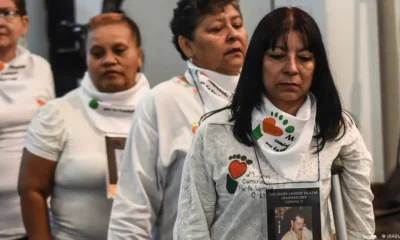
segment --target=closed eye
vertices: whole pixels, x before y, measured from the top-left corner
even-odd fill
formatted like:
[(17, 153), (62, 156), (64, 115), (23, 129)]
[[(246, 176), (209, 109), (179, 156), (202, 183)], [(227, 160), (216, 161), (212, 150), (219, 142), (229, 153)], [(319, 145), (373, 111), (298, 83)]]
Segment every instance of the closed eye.
[(281, 60), (285, 58), (285, 55), (279, 55), (273, 54), (269, 54), (268, 56), (273, 59), (276, 60)]
[(314, 58), (310, 57), (298, 56), (300, 57), (298, 57), (300, 61), (307, 62), (312, 60)]

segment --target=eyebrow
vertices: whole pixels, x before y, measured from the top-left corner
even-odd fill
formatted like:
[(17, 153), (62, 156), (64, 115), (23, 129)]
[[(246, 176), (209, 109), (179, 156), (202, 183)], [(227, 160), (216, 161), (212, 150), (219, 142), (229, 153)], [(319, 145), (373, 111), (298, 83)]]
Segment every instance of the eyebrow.
[[(274, 47), (283, 51), (287, 51), (287, 48), (280, 46), (276, 46)], [(305, 47), (304, 47), (298, 51), (297, 52), (309, 51), (310, 50)]]
[[(229, 18), (231, 19), (229, 20), (233, 21), (239, 18), (240, 19), (242, 19), (242, 16), (238, 14), (239, 15), (235, 15)], [(219, 17), (215, 19), (215, 21), (222, 22), (224, 22), (224, 19), (226, 18), (220, 17)]]

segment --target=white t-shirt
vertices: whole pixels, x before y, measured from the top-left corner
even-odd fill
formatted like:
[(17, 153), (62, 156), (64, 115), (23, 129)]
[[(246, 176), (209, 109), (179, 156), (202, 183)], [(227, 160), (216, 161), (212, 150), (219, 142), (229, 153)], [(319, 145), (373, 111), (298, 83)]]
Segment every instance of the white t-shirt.
[(39, 113), (31, 123), (26, 142), (26, 148), (32, 153), (46, 159), (57, 162), (54, 178), (54, 185), (50, 205), (50, 218), (52, 237), (57, 240), (82, 239), (94, 239), (99, 240), (107, 238), (107, 230), (112, 203), (107, 197), (106, 190), (106, 174), (107, 160), (105, 135), (89, 123), (77, 88), (62, 98), (49, 102)]
[(21, 158), (24, 145), (24, 141), (29, 123), (36, 113), (40, 106), (44, 104), (48, 99), (54, 98), (54, 89), (53, 78), (50, 66), (46, 60), (39, 56), (32, 54), (26, 49), (19, 47), (16, 58), (7, 64), (9, 67), (0, 72), (0, 210), (0, 240), (21, 238), (26, 234), (22, 219), (20, 207), (20, 199), (17, 190), (17, 184)]

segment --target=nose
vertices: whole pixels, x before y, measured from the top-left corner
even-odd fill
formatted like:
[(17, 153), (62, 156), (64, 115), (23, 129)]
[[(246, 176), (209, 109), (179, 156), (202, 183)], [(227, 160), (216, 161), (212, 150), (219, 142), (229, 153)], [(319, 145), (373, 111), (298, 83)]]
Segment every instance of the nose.
[(240, 31), (234, 27), (230, 25), (229, 30), (227, 37), (227, 41), (230, 42), (234, 42), (239, 39)]
[(298, 74), (298, 68), (296, 58), (295, 56), (288, 56), (286, 60), (286, 62), (284, 70), (285, 71), (284, 73), (289, 76), (294, 76)]
[(104, 65), (108, 66), (113, 65), (117, 63), (117, 59), (115, 55), (111, 52), (108, 51), (105, 55), (103, 59), (103, 65)]

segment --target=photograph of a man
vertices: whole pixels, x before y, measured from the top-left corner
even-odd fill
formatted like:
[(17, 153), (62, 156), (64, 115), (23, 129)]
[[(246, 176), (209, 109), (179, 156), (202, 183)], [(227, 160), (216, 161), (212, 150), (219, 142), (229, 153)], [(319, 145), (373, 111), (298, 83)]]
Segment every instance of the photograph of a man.
[(305, 218), (306, 220), (306, 213), (304, 212), (311, 211), (311, 207), (294, 207), (290, 209), (290, 214), (288, 214), (290, 218), (290, 230), (285, 234), (283, 236), (281, 240), (313, 240), (312, 231), (307, 228), (306, 225)]

